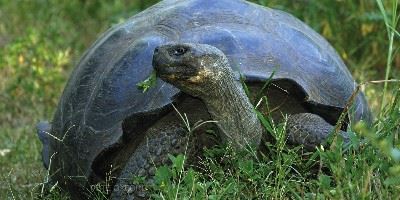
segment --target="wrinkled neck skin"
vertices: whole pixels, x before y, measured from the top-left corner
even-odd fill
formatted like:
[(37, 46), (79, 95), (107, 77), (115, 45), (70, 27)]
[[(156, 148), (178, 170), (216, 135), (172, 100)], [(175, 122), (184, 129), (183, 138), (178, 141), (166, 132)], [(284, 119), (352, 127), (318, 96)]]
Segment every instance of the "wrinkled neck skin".
[(220, 72), (216, 75), (215, 79), (212, 83), (207, 85), (207, 90), (212, 92), (199, 96), (205, 103), (210, 113), (214, 120), (218, 121), (217, 124), (220, 130), (225, 137), (221, 137), (227, 142), (240, 149), (251, 147), (258, 147), (262, 136), (262, 126), (250, 101), (246, 95), (240, 82), (234, 79), (234, 75), (227, 62), (221, 62), (219, 67)]

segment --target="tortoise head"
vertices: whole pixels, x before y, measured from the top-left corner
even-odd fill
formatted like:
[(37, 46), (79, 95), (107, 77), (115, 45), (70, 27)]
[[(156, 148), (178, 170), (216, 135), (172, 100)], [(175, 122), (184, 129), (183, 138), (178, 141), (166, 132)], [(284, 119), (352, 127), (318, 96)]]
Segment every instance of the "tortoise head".
[(222, 78), (227, 75), (231, 71), (228, 65), (227, 59), (223, 52), (212, 46), (204, 44), (183, 43), (181, 44), (169, 44), (160, 46), (155, 49), (153, 57), (153, 66), (156, 71), (158, 76), (165, 81), (177, 87), (187, 93), (193, 96), (200, 96), (209, 94), (212, 90), (214, 84), (220, 84)]

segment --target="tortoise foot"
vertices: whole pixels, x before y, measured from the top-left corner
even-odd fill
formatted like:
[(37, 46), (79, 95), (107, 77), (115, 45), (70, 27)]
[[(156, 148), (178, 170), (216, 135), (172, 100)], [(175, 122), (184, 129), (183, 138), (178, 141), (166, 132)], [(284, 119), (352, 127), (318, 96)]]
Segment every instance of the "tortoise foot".
[[(301, 114), (296, 114), (289, 116), (287, 123), (287, 135), (289, 143), (297, 145), (303, 145), (305, 149), (311, 151), (315, 149), (315, 147), (322, 145), (328, 138), (330, 134), (334, 129), (335, 127), (328, 123), (321, 117), (315, 114), (309, 113), (299, 113)], [(338, 135), (343, 138), (344, 144), (348, 144), (350, 141), (348, 133), (340, 130)]]
[(143, 183), (135, 183), (135, 178), (144, 178), (145, 183), (152, 183), (157, 167), (164, 165), (169, 163), (168, 154), (174, 155), (179, 154), (184, 154), (186, 150), (190, 151), (191, 145), (188, 145), (189, 139), (189, 134), (182, 128), (175, 127), (177, 128), (171, 128), (171, 130), (151, 133), (145, 138), (134, 153), (130, 158), (119, 176), (115, 186), (111, 195), (111, 199), (119, 200), (120, 199), (126, 200), (131, 199), (148, 199), (148, 192)]

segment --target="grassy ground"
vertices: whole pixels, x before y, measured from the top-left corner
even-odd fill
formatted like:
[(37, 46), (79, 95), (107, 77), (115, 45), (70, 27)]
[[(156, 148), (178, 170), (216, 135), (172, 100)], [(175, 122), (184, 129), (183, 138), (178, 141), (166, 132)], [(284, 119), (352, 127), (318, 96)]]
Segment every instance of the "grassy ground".
[[(146, 2), (122, 0), (111, 1), (101, 0), (95, 1), (73, 0), (68, 1), (56, 0), (11, 1), (0, 0), (0, 153), (0, 199), (18, 199), (37, 198), (40, 185), (47, 176), (41, 165), (39, 152), (41, 147), (34, 130), (35, 123), (42, 119), (51, 119), (63, 87), (70, 71), (82, 53), (98, 35), (112, 25), (120, 22), (155, 2)], [(248, 197), (261, 198), (271, 197), (277, 199), (288, 197), (319, 199), (327, 198), (340, 199), (387, 199), (400, 197), (400, 168), (398, 155), (400, 116), (399, 83), (376, 83), (362, 86), (376, 117), (373, 129), (367, 129), (359, 125), (351, 129), (369, 140), (358, 152), (351, 149), (345, 152), (333, 147), (330, 151), (321, 150), (313, 155), (302, 155), (285, 147), (283, 139), (284, 124), (271, 125), (274, 133), (279, 142), (271, 148), (269, 157), (258, 161), (237, 159), (241, 156), (221, 148), (209, 152), (205, 162), (209, 172), (208, 176), (181, 167), (182, 156), (175, 159), (174, 166), (160, 169), (158, 181), (152, 188), (156, 194), (155, 198), (178, 199), (185, 197), (208, 199), (232, 198), (237, 199)], [(396, 0), (376, 1), (370, 0), (322, 1), (318, 0), (302, 1), (259, 0), (255, 2), (287, 11), (300, 18), (328, 39), (343, 58), (358, 82), (398, 78), (400, 74), (400, 56), (398, 52), (400, 37), (394, 30), (400, 30), (398, 22), (399, 8), (394, 9)], [(222, 157), (226, 158), (223, 164), (215, 162), (215, 158)]]

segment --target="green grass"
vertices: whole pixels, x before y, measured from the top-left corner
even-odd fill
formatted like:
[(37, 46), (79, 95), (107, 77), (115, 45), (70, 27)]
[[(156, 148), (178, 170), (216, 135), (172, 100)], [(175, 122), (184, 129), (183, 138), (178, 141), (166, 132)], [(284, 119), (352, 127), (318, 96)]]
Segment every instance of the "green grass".
[[(38, 198), (40, 188), (46, 177), (46, 172), (42, 166), (39, 153), (41, 147), (34, 130), (35, 124), (42, 119), (51, 119), (64, 85), (72, 68), (83, 52), (96, 38), (99, 34), (114, 24), (118, 23), (155, 2), (130, 1), (126, 0), (111, 1), (51, 0), (16, 1), (0, 0), (0, 155), (0, 199), (31, 199)], [(291, 197), (296, 198), (325, 199), (395, 199), (400, 197), (400, 169), (398, 153), (400, 128), (400, 84), (395, 82), (381, 82), (377, 84), (367, 84), (362, 87), (376, 116), (373, 127), (367, 128), (361, 125), (354, 125), (351, 131), (368, 139), (366, 144), (356, 149), (351, 148), (345, 152), (335, 147), (328, 150), (320, 149), (313, 155), (304, 155), (294, 149), (286, 148), (284, 141), (285, 124), (270, 124), (267, 115), (264, 122), (269, 123), (278, 142), (269, 148), (268, 155), (257, 160), (247, 159), (224, 147), (210, 150), (203, 161), (207, 173), (194, 171), (181, 165), (183, 156), (175, 157), (173, 166), (166, 166), (159, 169), (156, 183), (150, 187), (154, 192), (154, 198), (165, 199), (183, 198), (214, 199), (269, 198), (278, 199)], [(393, 79), (400, 77), (400, 57), (398, 53), (400, 41), (399, 8), (395, 0), (348, 0), (344, 1), (324, 0), (296, 1), (268, 0), (259, 0), (254, 2), (284, 10), (293, 14), (304, 21), (329, 40), (342, 57), (358, 82)], [(62, 199), (63, 195), (54, 190), (48, 199)], [(217, 162), (219, 157), (223, 157), (223, 161)]]

